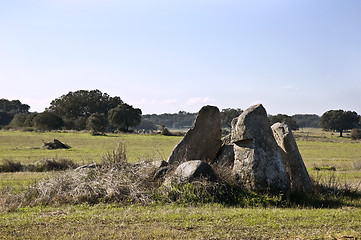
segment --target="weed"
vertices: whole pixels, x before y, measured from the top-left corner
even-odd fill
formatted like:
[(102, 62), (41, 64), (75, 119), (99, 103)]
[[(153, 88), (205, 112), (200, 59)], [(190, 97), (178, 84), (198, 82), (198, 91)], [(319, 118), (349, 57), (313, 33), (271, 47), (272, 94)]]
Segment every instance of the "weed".
[(361, 170), (361, 161), (359, 160), (354, 160), (352, 163), (352, 168), (355, 170)]

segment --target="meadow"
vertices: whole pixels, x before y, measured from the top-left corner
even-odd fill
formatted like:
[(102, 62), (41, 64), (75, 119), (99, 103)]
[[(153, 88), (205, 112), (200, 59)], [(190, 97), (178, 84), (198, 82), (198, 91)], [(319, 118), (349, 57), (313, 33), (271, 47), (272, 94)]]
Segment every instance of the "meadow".
[[(0, 212), (0, 239), (181, 239), (304, 239), (361, 239), (361, 198), (348, 199), (349, 204), (334, 208), (294, 206), (290, 207), (263, 206), (243, 207), (208, 203), (204, 204), (153, 204), (149, 205), (133, 204), (128, 205), (116, 204), (99, 204), (61, 205), (25, 207)], [(120, 141), (125, 143), (128, 161), (135, 162), (146, 160), (166, 160), (174, 146), (180, 141), (181, 137), (154, 135), (112, 134), (105, 136), (92, 136), (88, 133), (76, 132), (5, 132), (0, 132), (0, 160), (9, 160), (30, 163), (49, 158), (67, 158), (81, 164), (100, 161), (100, 155), (112, 151)], [(361, 176), (361, 143), (347, 138), (339, 138), (331, 133), (322, 132), (318, 129), (302, 129), (294, 133), (306, 166), (312, 178), (318, 181), (360, 190)], [(0, 173), (0, 188), (14, 187), (16, 192), (21, 192), (34, 182), (59, 173), (49, 172), (18, 172), (16, 173)], [(44, 141), (51, 141), (56, 138), (72, 147), (70, 149), (56, 150), (46, 150), (41, 147)]]

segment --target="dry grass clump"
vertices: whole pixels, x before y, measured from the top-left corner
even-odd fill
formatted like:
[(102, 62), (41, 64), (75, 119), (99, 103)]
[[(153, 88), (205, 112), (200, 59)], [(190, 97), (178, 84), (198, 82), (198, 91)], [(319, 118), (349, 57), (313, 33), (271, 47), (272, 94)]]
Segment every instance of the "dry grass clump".
[(80, 167), (76, 169), (63, 172), (58, 174), (54, 177), (48, 178), (36, 183), (28, 188), (27, 191), (14, 195), (7, 193), (1, 197), (0, 203), (11, 208), (22, 206), (43, 205), (77, 204), (86, 202), (92, 204), (103, 202), (106, 203), (112, 202), (135, 203), (147, 203), (151, 202), (153, 181), (147, 173), (153, 169), (151, 165), (144, 165), (142, 171), (138, 171), (139, 166), (127, 163), (124, 144), (120, 144), (117, 149), (112, 152), (102, 156), (102, 164), (89, 167)]
[(352, 166), (354, 170), (361, 170), (361, 160), (355, 160), (352, 162)]

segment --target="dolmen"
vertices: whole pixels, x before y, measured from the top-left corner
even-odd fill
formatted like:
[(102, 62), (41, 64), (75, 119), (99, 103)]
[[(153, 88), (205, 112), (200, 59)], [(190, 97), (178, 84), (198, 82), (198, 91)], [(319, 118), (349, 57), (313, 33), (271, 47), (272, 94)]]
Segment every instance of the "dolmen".
[(283, 193), (294, 191), (309, 192), (312, 186), (310, 179), (293, 135), (286, 123), (276, 123), (271, 128), (265, 108), (260, 103), (250, 107), (232, 121), (230, 134), (222, 139), (220, 113), (219, 108), (212, 106), (204, 106), (198, 113), (193, 127), (186, 133), (184, 137), (173, 150), (167, 161), (167, 170), (165, 174), (166, 182), (184, 183), (202, 179), (213, 181), (219, 180), (215, 173), (214, 168), (225, 168), (229, 169), (236, 183), (246, 189), (262, 192)]

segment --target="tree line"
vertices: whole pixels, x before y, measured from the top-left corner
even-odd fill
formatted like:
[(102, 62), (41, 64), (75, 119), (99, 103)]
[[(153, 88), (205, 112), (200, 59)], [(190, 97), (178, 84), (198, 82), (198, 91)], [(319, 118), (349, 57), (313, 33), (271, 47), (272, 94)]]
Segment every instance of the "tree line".
[(135, 127), (139, 125), (141, 121), (141, 117), (142, 113), (140, 109), (123, 102), (118, 96), (112, 97), (98, 90), (78, 90), (80, 91), (71, 92), (53, 100), (45, 111), (40, 113), (35, 112), (31, 113), (28, 105), (21, 104), (19, 100), (13, 101), (2, 99), (0, 102), (0, 116), (9, 114), (12, 116), (6, 119), (0, 118), (0, 125), (12, 128), (33, 128), (41, 130), (54, 130), (58, 129), (81, 130), (89, 129), (95, 134), (107, 131), (113, 131), (118, 129), (124, 131), (129, 131), (131, 127)]
[[(192, 126), (195, 119), (198, 113), (191, 113), (180, 111), (179, 113), (169, 114), (171, 113), (157, 114), (151, 114), (143, 115), (141, 124), (139, 126), (140, 129), (150, 130), (154, 130), (158, 128), (163, 126), (172, 129), (188, 129)], [(275, 115), (268, 115), (271, 124), (278, 122), (285, 122), (294, 130), (307, 127), (312, 128), (319, 128), (320, 116), (313, 114), (299, 114), (291, 116), (284, 114), (279, 114)], [(244, 111), (238, 108), (227, 108), (221, 110), (221, 120), (222, 128), (230, 129), (232, 120), (240, 115)]]
[[(30, 106), (22, 103), (18, 100), (14, 100), (0, 99), (0, 127), (47, 130), (65, 129), (74, 130), (90, 130), (95, 134), (118, 130), (126, 132), (137, 130), (145, 131), (169, 128), (174, 129), (189, 129), (193, 124), (197, 114), (181, 111), (177, 113), (151, 114), (142, 115), (142, 111), (122, 101), (119, 96), (112, 97), (98, 90), (79, 90), (74, 92), (70, 92), (51, 101), (50, 105), (45, 111), (40, 113), (34, 112), (29, 112)], [(292, 130), (298, 130), (299, 128), (312, 127), (314, 128), (321, 127), (325, 130), (329, 130), (339, 132), (342, 138), (344, 130), (359, 129), (361, 124), (361, 118), (355, 111), (334, 110), (330, 110), (320, 116), (313, 114), (298, 114), (291, 116), (285, 114), (269, 115), (270, 124), (277, 122), (286, 122)], [(230, 129), (232, 120), (240, 115), (244, 111), (241, 109), (227, 108), (221, 110), (221, 120), (222, 128), (226, 129)], [(357, 133), (361, 136), (361, 129)]]

